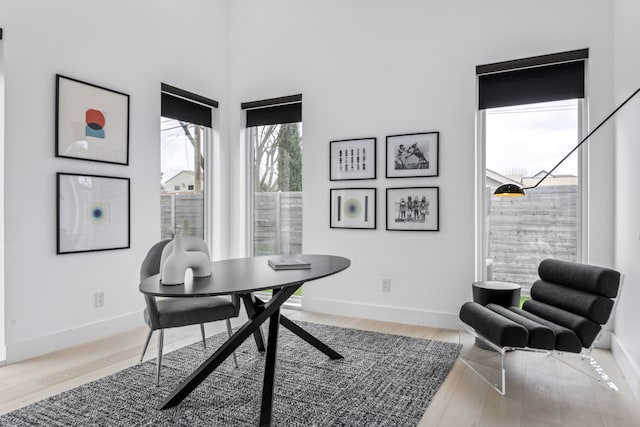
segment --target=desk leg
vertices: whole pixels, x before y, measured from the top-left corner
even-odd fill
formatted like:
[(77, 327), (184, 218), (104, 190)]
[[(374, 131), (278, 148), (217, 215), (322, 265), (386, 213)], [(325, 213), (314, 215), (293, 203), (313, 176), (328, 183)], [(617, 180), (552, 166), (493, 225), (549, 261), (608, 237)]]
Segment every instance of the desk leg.
[[(261, 407), (260, 426), (270, 426), (272, 413), (273, 393), (275, 377), (275, 369), (277, 353), (277, 344), (279, 328), (280, 312), (279, 307), (270, 317), (268, 338), (263, 386), (262, 402)], [(280, 291), (274, 290), (274, 297)]]
[(338, 353), (327, 345), (292, 321), (284, 316), (280, 316), (280, 324), (299, 337), (317, 349), (325, 354), (333, 360), (340, 359), (344, 357)]
[[(297, 287), (293, 286), (284, 288), (278, 292), (273, 297), (255, 317), (250, 319), (242, 326), (219, 348), (188, 377), (180, 383), (158, 407), (158, 409), (165, 409), (177, 406), (185, 398), (206, 378), (253, 333), (255, 332), (264, 321), (278, 311), (281, 305), (296, 291)], [(275, 322), (276, 329), (279, 322)]]
[[(340, 359), (344, 357), (338, 353), (327, 345), (314, 336), (292, 321), (283, 315), (280, 315), (280, 324), (299, 337), (317, 349), (325, 354), (333, 360)], [(255, 296), (258, 305), (265, 303)]]
[[(257, 307), (260, 307), (256, 303), (254, 295), (250, 293), (246, 294), (243, 294), (242, 297), (246, 312), (247, 312), (247, 316), (251, 319), (255, 318), (259, 311)], [(259, 327), (254, 333), (254, 338), (259, 352), (264, 352), (265, 350), (264, 339), (262, 333), (262, 331)]]

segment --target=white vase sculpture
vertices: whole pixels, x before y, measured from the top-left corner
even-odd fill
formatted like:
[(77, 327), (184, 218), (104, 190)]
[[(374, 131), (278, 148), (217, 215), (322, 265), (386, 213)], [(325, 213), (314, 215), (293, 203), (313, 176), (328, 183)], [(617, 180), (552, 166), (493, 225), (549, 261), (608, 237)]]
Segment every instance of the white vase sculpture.
[(195, 237), (189, 236), (176, 235), (174, 239), (165, 246), (161, 255), (160, 270), (161, 283), (164, 285), (177, 285), (185, 283), (185, 274), (188, 269), (192, 269), (193, 277), (207, 277), (212, 274), (211, 267), (211, 262), (208, 249), (206, 243), (201, 239)]

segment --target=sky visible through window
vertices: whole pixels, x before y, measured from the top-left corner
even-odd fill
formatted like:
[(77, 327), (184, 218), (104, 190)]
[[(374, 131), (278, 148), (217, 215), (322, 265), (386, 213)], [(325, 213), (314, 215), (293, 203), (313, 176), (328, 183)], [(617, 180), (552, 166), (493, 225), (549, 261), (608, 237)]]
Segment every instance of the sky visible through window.
[[(578, 142), (578, 100), (564, 100), (552, 102), (488, 109), (486, 113), (486, 168), (506, 176), (533, 176), (541, 171), (548, 171), (566, 155)], [(577, 153), (574, 153), (554, 171), (554, 175), (577, 175), (578, 168)]]
[(162, 141), (161, 148), (161, 162), (162, 182), (163, 184), (168, 180), (172, 178), (183, 170), (194, 171), (194, 151), (193, 146), (189, 140), (180, 124), (177, 120), (161, 117), (161, 137)]

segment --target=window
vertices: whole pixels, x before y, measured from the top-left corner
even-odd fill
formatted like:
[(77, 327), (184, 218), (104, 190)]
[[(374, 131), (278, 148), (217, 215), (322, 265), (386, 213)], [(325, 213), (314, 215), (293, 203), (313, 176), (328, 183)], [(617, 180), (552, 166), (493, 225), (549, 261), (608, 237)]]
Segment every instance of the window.
[(208, 227), (205, 209), (205, 191), (208, 187), (206, 178), (210, 173), (207, 169), (210, 157), (212, 136), (212, 121), (213, 109), (219, 104), (215, 101), (163, 84), (162, 89), (161, 150), (161, 238), (171, 238), (178, 234), (195, 236), (208, 241), (207, 231)]
[[(485, 76), (479, 75), (480, 139), (484, 156), (483, 196), (478, 198), (482, 205), (481, 231), (480, 263), (484, 279), (514, 282), (523, 285), (524, 292), (537, 278), (537, 266), (542, 259), (549, 257), (580, 262), (582, 245), (581, 196), (582, 188), (580, 175), (583, 170), (579, 152), (570, 157), (535, 189), (527, 190), (525, 197), (495, 197), (492, 193), (499, 184), (512, 183), (525, 187), (534, 186), (580, 141), (584, 91), (584, 55), (581, 59), (549, 64), (540, 64), (514, 70), (503, 70)], [(552, 61), (559, 59), (552, 55)], [(520, 64), (507, 63), (512, 66)]]
[(247, 129), (252, 156), (250, 193), (253, 194), (253, 217), (251, 221), (252, 236), (250, 252), (254, 255), (297, 254), (302, 252), (302, 144), (301, 95), (281, 98), (242, 104), (247, 111)]

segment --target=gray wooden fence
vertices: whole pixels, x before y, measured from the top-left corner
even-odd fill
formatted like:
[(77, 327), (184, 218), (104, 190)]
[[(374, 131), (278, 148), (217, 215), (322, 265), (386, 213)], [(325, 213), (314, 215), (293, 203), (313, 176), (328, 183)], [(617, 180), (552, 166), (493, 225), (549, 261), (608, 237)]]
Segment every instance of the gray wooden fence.
[[(542, 186), (527, 192), (527, 197), (511, 198), (490, 197), (487, 222), (489, 232), (487, 254), (492, 263), (491, 268), (492, 279), (520, 283), (527, 289), (537, 278), (537, 267), (542, 259), (549, 257), (573, 261), (577, 260), (578, 234), (577, 207), (577, 186)], [(302, 192), (280, 192), (275, 193), (256, 193), (254, 201), (254, 255), (261, 255), (302, 253)], [(162, 238), (171, 238), (175, 232), (204, 237), (204, 216), (203, 195), (183, 195), (161, 195)], [(171, 219), (174, 212), (175, 222)]]
[[(278, 192), (276, 193), (256, 193), (254, 201), (254, 255), (293, 254), (302, 253), (302, 192)], [(161, 235), (163, 239), (171, 238), (178, 233), (204, 238), (204, 204), (202, 195), (188, 194), (163, 194), (161, 198)]]
[(526, 289), (538, 278), (537, 267), (541, 260), (548, 257), (573, 261), (577, 260), (578, 236), (577, 205), (578, 188), (575, 184), (561, 186), (543, 186), (527, 191), (526, 197), (490, 197), (487, 223), (489, 232), (488, 241), (488, 250), (489, 260), (493, 261), (492, 270), (494, 280), (508, 281), (519, 283)]
[(178, 234), (190, 235), (204, 238), (204, 203), (202, 194), (163, 194), (161, 197), (161, 239), (171, 238)]
[(291, 254), (299, 254), (302, 250), (302, 192), (273, 192), (271, 193), (255, 193), (254, 202), (254, 255)]

